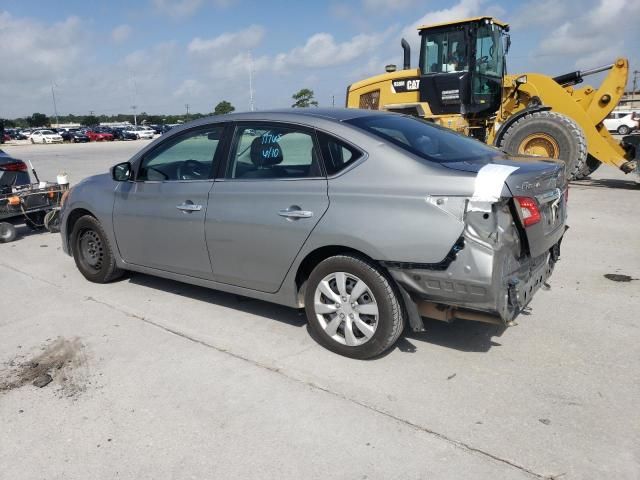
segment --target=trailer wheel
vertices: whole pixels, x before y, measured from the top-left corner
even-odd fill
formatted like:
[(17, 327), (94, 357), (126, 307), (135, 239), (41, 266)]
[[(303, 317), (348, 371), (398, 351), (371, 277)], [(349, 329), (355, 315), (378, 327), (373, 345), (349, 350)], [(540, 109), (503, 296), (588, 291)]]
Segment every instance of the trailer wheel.
[(16, 237), (16, 231), (15, 226), (7, 222), (0, 222), (0, 243), (7, 243), (13, 241)]
[(590, 176), (594, 172), (601, 166), (601, 162), (591, 155), (588, 155), (585, 163), (581, 169), (576, 177), (576, 180), (580, 180)]
[(518, 120), (506, 130), (498, 146), (509, 154), (532, 155), (563, 160), (565, 162), (567, 179), (574, 180), (587, 160), (587, 145), (584, 133), (580, 127), (570, 118), (560, 113), (548, 111), (537, 111), (526, 115)]

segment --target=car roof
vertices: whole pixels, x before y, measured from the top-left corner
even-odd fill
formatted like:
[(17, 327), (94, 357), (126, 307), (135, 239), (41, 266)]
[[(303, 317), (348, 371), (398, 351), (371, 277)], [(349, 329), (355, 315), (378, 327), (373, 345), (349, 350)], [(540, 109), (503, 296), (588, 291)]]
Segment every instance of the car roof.
[(398, 114), (376, 110), (349, 109), (343, 108), (304, 108), (296, 109), (291, 108), (285, 109), (264, 110), (251, 112), (244, 112), (205, 117), (181, 125), (172, 130), (179, 132), (192, 127), (216, 123), (250, 121), (298, 122), (312, 126), (317, 126), (326, 121), (333, 122), (340, 122), (360, 117), (384, 115), (398, 115)]

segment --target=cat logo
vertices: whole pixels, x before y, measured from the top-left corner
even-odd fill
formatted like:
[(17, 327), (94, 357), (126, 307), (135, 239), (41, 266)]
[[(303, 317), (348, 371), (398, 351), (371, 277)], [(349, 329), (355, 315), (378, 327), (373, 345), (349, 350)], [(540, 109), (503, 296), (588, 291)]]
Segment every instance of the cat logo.
[(412, 91), (418, 91), (420, 87), (420, 79), (399, 79), (391, 82), (392, 89), (393, 93), (402, 93)]

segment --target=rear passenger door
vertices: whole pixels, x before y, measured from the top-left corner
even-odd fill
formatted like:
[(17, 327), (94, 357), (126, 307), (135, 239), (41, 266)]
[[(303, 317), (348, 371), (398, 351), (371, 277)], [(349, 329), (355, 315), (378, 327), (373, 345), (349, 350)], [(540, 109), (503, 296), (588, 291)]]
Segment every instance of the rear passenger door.
[(277, 292), (296, 256), (313, 229), (328, 207), (327, 181), (323, 171), (313, 130), (298, 126), (280, 123), (246, 122), (237, 125), (224, 177), (217, 180), (209, 201), (205, 228), (208, 247), (212, 260), (214, 280), (224, 283), (266, 292)]

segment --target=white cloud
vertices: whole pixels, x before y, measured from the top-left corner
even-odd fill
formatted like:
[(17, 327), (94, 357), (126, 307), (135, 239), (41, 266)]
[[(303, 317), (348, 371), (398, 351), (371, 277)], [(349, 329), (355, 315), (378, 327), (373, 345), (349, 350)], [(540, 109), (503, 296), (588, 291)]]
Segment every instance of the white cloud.
[(362, 0), (362, 4), (365, 9), (372, 12), (376, 12), (396, 10), (402, 10), (413, 6), (417, 3), (417, 0)]
[(121, 43), (127, 40), (130, 36), (132, 32), (132, 29), (129, 25), (123, 24), (116, 27), (112, 30), (111, 35), (112, 40), (116, 43)]
[(617, 56), (622, 54), (624, 47), (624, 36), (614, 34), (614, 30), (637, 29), (637, 19), (640, 14), (640, 1), (629, 2), (625, 0), (600, 0), (593, 8), (586, 8), (584, 13), (564, 22), (558, 27), (552, 28), (549, 34), (541, 42), (534, 56), (566, 57), (570, 58), (576, 68), (592, 67), (604, 62), (613, 62)]
[(338, 44), (330, 33), (317, 33), (308, 38), (303, 46), (295, 48), (288, 52), (276, 55), (274, 65), (275, 70), (284, 70), (301, 67), (320, 68), (345, 64), (373, 51), (389, 37), (390, 30), (377, 34), (362, 34), (354, 36), (351, 40)]
[(510, 22), (510, 26), (516, 31), (523, 29), (556, 25), (569, 15), (574, 14), (574, 10), (568, 8), (568, 5), (557, 0), (533, 0), (524, 4), (515, 14), (513, 18)]
[(153, 0), (153, 3), (157, 11), (169, 16), (186, 17), (193, 15), (202, 5), (203, 0)]
[(228, 51), (228, 49), (236, 50), (241, 49), (252, 49), (259, 45), (263, 40), (265, 33), (265, 29), (257, 25), (253, 25), (245, 29), (237, 32), (228, 33), (224, 33), (216, 37), (209, 39), (202, 39), (198, 37), (194, 38), (189, 44), (187, 48), (189, 53), (207, 54)]
[[(197, 11), (206, 4), (205, 0), (152, 0), (152, 2), (157, 11), (162, 14), (173, 17), (190, 17)], [(217, 8), (227, 8), (235, 4), (237, 0), (210, 0), (208, 3)]]

